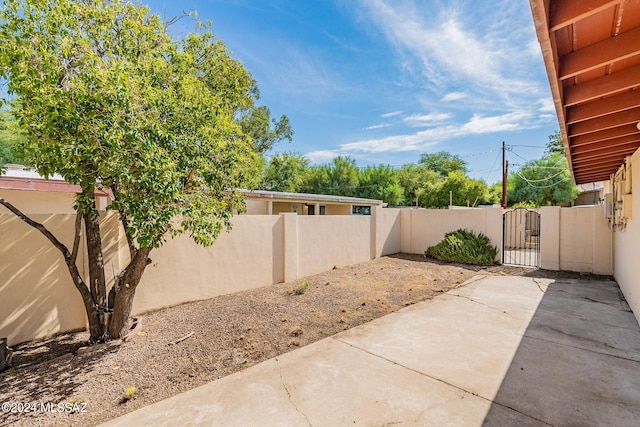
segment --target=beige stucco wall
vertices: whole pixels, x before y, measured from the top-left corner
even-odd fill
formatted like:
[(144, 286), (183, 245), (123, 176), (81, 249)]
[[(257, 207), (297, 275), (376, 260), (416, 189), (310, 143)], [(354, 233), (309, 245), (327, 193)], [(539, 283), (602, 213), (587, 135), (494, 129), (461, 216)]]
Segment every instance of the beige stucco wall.
[(476, 208), (447, 210), (443, 209), (414, 209), (406, 208), (401, 211), (401, 232), (402, 238), (401, 247), (403, 252), (418, 254), (423, 253), (428, 247), (436, 244), (441, 241), (446, 233), (462, 228), (485, 234), (498, 249), (498, 260), (500, 255), (502, 236), (502, 209), (498, 207), (491, 208)]
[(351, 205), (328, 204), (327, 204), (325, 210), (326, 208), (326, 215), (350, 215), (351, 213)]
[(603, 212), (603, 206), (582, 206), (570, 208), (550, 207), (540, 208), (541, 220), (541, 267), (550, 270), (561, 270), (608, 275), (613, 274), (613, 258), (612, 235)]
[[(35, 214), (72, 214), (76, 212), (73, 209), (73, 205), (76, 195), (75, 193), (51, 192), (31, 191), (23, 190), (0, 190), (0, 197), (4, 198), (24, 213)], [(0, 206), (0, 214), (10, 213), (5, 207)]]
[(615, 254), (614, 275), (625, 297), (636, 317), (640, 322), (640, 274), (639, 276), (640, 260), (640, 150), (638, 150), (631, 156), (632, 177), (632, 218), (628, 220), (625, 229), (614, 232)]
[(385, 208), (380, 210), (382, 214), (382, 228), (381, 243), (382, 241), (381, 255), (387, 255), (401, 252), (401, 215), (402, 209), (396, 208)]
[(246, 214), (251, 215), (268, 215), (268, 201), (260, 199), (246, 199)]
[(344, 266), (366, 261), (371, 259), (371, 226), (372, 216), (326, 215), (328, 216), (301, 216), (297, 217), (298, 255), (298, 277), (303, 277), (331, 269), (335, 266)]
[(150, 254), (154, 264), (147, 267), (135, 298), (133, 309), (134, 314), (191, 301), (204, 299), (280, 282), (284, 280), (283, 262), (283, 221), (281, 216), (246, 215), (233, 217), (233, 229), (229, 232), (223, 232), (214, 244), (207, 248), (197, 245), (187, 236), (181, 236), (166, 243), (162, 248), (155, 250)]
[(277, 215), (281, 213), (286, 213), (293, 212), (292, 208), (291, 203), (277, 202), (273, 202), (272, 205), (272, 211), (273, 215)]
[[(325, 215), (351, 215), (351, 205), (347, 204), (328, 204), (325, 202), (311, 202), (307, 203), (295, 202), (272, 201), (272, 215), (277, 215), (281, 213), (286, 213), (295, 212), (300, 215), (308, 215), (308, 205), (325, 206)], [(269, 200), (265, 199), (247, 199), (246, 203), (247, 209), (246, 214), (253, 215), (268, 215), (268, 204)], [(318, 210), (315, 215), (319, 215)]]
[(540, 235), (540, 264), (541, 268), (549, 270), (560, 270), (560, 212), (561, 208), (558, 206), (541, 207), (539, 211), (541, 216), (540, 221), (541, 230)]
[(560, 208), (560, 236), (559, 240), (560, 268), (562, 270), (600, 274), (613, 274), (611, 255), (611, 233), (607, 225), (607, 221), (603, 214), (602, 206), (595, 207)]
[[(29, 226), (12, 214), (0, 214), (0, 234), (2, 241), (0, 248), (0, 336), (8, 338), (9, 345), (67, 331), (86, 327), (86, 317), (81, 298), (73, 285), (68, 270), (60, 252), (40, 232)], [(43, 224), (68, 248), (72, 248), (75, 223), (75, 215), (51, 215), (31, 214), (31, 218)], [(119, 264), (120, 244), (117, 216), (113, 213), (102, 216), (104, 250), (107, 273), (112, 272), (111, 263)], [(86, 277), (85, 250), (83, 239), (81, 240), (77, 265), (81, 274)], [(114, 276), (107, 274), (107, 278), (112, 282)]]
[[(465, 228), (486, 234), (497, 247), (501, 248), (502, 208), (441, 210), (411, 209), (385, 209), (377, 207), (371, 216), (304, 216), (288, 213), (277, 215), (248, 215), (235, 217), (233, 231), (225, 233), (208, 249), (198, 246), (185, 236), (178, 237), (150, 254), (154, 263), (148, 267), (134, 301), (133, 313), (137, 314), (159, 308), (299, 278), (340, 266), (362, 262), (375, 257), (400, 251), (421, 254), (428, 246), (438, 243), (448, 231)], [(10, 344), (84, 327), (86, 323), (83, 306), (60, 255), (41, 234), (9, 214), (0, 216), (0, 235), (8, 244), (0, 245), (0, 336), (8, 336)], [(543, 269), (555, 263), (556, 268), (607, 274), (611, 267), (611, 236), (600, 208), (541, 208)], [(640, 291), (634, 267), (640, 248), (640, 229), (630, 220), (626, 231), (616, 233), (616, 246), (619, 256), (616, 262), (616, 276), (636, 314), (640, 311)], [(106, 269), (108, 281), (129, 260), (126, 242), (115, 213), (103, 215)], [(71, 244), (74, 215), (36, 215), (37, 220), (45, 221), (65, 244)], [(83, 262), (78, 262), (82, 272), (87, 269)], [(633, 174), (637, 182), (640, 171)]]

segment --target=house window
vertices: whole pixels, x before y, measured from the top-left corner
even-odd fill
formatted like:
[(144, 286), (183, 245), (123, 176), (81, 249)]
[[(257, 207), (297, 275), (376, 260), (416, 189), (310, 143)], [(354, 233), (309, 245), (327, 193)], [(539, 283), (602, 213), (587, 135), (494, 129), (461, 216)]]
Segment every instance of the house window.
[(371, 206), (363, 206), (353, 205), (352, 210), (352, 215), (371, 215)]
[(326, 215), (326, 206), (322, 205), (320, 205), (319, 208), (319, 215)]

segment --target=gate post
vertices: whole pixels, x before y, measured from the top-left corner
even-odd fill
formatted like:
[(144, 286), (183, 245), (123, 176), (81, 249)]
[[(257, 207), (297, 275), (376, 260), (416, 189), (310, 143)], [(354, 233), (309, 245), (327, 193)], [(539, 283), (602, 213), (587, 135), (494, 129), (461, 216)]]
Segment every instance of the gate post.
[(541, 223), (540, 238), (541, 242), (540, 251), (540, 267), (544, 269), (558, 271), (560, 270), (560, 222), (561, 208), (557, 206), (540, 207)]

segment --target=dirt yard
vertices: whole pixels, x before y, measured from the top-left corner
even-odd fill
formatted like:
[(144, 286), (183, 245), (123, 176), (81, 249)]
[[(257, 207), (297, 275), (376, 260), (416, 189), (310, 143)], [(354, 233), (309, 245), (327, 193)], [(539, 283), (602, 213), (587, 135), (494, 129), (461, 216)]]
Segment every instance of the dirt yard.
[[(435, 262), (421, 256), (397, 255), (330, 271), (300, 280), (182, 305), (146, 314), (132, 337), (124, 343), (115, 343), (84, 354), (88, 333), (63, 334), (52, 339), (16, 345), (12, 368), (0, 374), (0, 402), (15, 402), (13, 406), (3, 404), (0, 425), (94, 425), (233, 373), (255, 364), (418, 302), (429, 299), (458, 286), (476, 274), (531, 274), (530, 270), (500, 266), (485, 268)], [(8, 408), (22, 413), (7, 413)], [(538, 272), (554, 277), (556, 273)]]

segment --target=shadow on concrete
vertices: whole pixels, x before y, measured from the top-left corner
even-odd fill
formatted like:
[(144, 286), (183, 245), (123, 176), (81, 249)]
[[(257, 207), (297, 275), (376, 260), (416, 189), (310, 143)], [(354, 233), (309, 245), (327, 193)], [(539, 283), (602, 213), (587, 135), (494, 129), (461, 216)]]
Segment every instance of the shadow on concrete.
[[(484, 421), (485, 425), (563, 425), (596, 425), (637, 426), (640, 419), (640, 328), (616, 283), (610, 280), (585, 280), (557, 278), (544, 289), (544, 295), (524, 333), (521, 341)], [(544, 271), (530, 271), (527, 276), (539, 278)], [(505, 407), (517, 412), (506, 415)], [(515, 415), (518, 419), (505, 419)]]

